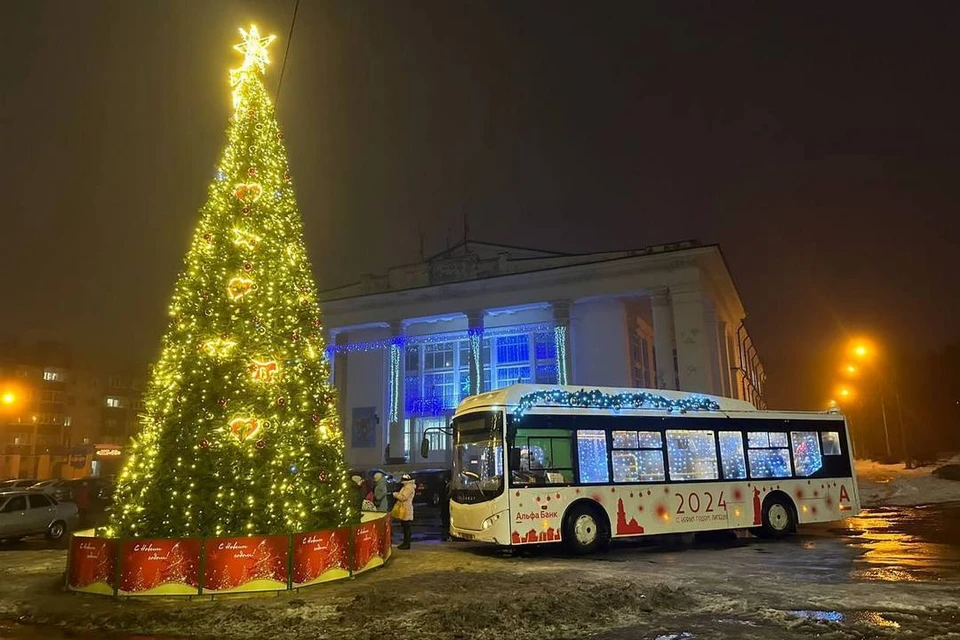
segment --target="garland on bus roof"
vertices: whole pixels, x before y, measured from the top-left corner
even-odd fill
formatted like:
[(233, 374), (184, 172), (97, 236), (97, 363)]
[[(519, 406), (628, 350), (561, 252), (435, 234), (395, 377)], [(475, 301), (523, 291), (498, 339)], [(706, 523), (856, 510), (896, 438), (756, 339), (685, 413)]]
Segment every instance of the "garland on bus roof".
[(713, 399), (702, 396), (692, 396), (680, 399), (674, 399), (644, 391), (632, 393), (628, 392), (609, 394), (597, 389), (583, 389), (573, 392), (557, 389), (537, 391), (520, 397), (516, 411), (516, 416), (521, 416), (534, 406), (541, 405), (551, 405), (575, 408), (590, 408), (614, 410), (629, 409), (664, 409), (668, 411), (720, 411), (720, 405)]

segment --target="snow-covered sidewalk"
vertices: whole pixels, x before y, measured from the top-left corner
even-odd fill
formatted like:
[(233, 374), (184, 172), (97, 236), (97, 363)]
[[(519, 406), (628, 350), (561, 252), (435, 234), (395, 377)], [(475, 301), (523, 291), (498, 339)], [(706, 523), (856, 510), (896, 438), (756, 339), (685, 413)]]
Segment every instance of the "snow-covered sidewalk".
[(870, 460), (856, 460), (856, 469), (861, 501), (863, 507), (873, 507), (885, 505), (894, 505), (903, 506), (960, 501), (960, 481), (949, 480), (936, 477), (932, 472), (943, 465), (952, 464), (960, 464), (960, 453), (949, 457), (944, 457), (935, 464), (906, 470), (902, 464), (883, 464)]

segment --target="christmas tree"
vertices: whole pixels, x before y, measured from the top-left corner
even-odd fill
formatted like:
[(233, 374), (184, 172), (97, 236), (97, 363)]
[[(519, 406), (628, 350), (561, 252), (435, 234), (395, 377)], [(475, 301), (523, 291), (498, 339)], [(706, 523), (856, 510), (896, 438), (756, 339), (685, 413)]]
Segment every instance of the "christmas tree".
[(317, 295), (302, 236), (302, 225), (289, 175), (286, 154), (273, 106), (261, 79), (268, 62), (267, 48), (274, 37), (261, 37), (254, 25), (235, 48), (245, 56), (241, 67), (230, 72), (234, 111), (228, 130), (228, 139), (169, 308), (170, 322), (148, 384), (141, 433), (131, 442), (131, 452), (118, 482), (109, 533), (120, 536), (151, 537), (287, 533), (337, 527), (359, 518), (351, 503), (335, 396), (329, 382)]

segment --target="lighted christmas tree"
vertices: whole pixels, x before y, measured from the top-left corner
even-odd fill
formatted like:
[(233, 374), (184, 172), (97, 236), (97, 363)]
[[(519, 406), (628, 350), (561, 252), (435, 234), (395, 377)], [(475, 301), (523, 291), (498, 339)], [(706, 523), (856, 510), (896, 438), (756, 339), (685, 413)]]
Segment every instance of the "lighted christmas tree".
[(230, 72), (234, 111), (228, 130), (228, 139), (169, 308), (170, 323), (148, 385), (142, 431), (131, 443), (131, 454), (119, 479), (110, 529), (112, 535), (143, 537), (285, 533), (336, 527), (358, 519), (350, 500), (335, 395), (329, 383), (316, 289), (302, 237), (302, 225), (289, 175), (286, 153), (273, 106), (261, 79), (268, 61), (267, 49), (274, 36), (262, 37), (253, 26), (235, 48), (245, 56), (241, 67)]

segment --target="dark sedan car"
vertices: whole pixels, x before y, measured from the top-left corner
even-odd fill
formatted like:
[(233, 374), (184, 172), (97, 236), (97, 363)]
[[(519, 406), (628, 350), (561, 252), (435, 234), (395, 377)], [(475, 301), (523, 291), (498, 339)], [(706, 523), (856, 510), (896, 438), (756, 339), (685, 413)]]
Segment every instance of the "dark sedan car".
[(451, 476), (451, 469), (427, 469), (425, 470), (418, 470), (412, 473), (415, 482), (416, 490), (414, 501), (416, 503), (424, 503), (434, 506), (438, 506), (444, 495), (444, 483), (449, 483)]

